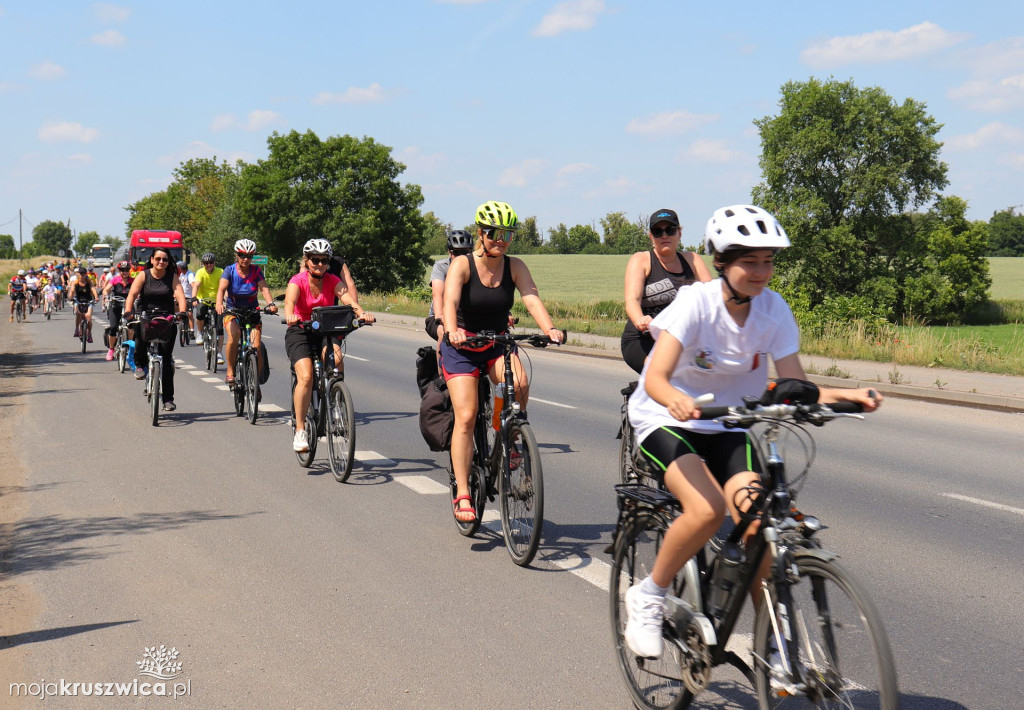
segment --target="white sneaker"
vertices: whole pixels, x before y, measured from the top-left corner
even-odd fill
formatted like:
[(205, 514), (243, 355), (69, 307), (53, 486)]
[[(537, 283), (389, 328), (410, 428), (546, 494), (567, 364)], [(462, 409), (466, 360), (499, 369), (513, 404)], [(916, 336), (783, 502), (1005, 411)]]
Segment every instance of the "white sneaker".
[(222, 355), (218, 353), (217, 356), (217, 364), (218, 364), (222, 365), (226, 363)]
[(309, 447), (307, 435), (304, 429), (296, 431), (293, 440), (293, 450), (298, 453), (304, 453), (308, 451)]
[(662, 656), (663, 648), (662, 627), (664, 615), (664, 596), (646, 594), (638, 584), (629, 588), (625, 595), (625, 605), (627, 620), (624, 636), (627, 645), (633, 653), (641, 657), (656, 658)]

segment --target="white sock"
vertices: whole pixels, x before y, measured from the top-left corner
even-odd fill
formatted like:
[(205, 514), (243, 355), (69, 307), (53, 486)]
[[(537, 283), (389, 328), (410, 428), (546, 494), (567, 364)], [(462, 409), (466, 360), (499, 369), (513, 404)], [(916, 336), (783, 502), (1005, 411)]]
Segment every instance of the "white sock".
[(654, 582), (652, 577), (648, 576), (640, 583), (641, 589), (645, 594), (660, 596), (664, 597), (668, 591), (668, 587), (661, 587)]

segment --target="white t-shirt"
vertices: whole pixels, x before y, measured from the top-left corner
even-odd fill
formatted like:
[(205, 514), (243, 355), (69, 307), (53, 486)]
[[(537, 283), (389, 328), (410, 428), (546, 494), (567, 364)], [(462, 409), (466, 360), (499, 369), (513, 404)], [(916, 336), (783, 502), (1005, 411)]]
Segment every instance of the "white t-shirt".
[(187, 270), (184, 274), (179, 274), (179, 280), (182, 286), (184, 296), (187, 300), (193, 296), (193, 285), (195, 281), (195, 273)]
[[(680, 290), (675, 300), (652, 321), (650, 329), (656, 340), (664, 332), (682, 343), (683, 351), (670, 377), (671, 384), (694, 398), (706, 393), (714, 393), (716, 405), (741, 405), (743, 396), (760, 396), (768, 383), (768, 355), (776, 361), (799, 351), (799, 331), (789, 306), (778, 293), (767, 289), (753, 299), (745, 325), (741, 328), (727, 311), (723, 297), (721, 278), (708, 282), (698, 282)], [(696, 420), (681, 422), (670, 415), (665, 407), (653, 400), (645, 391), (645, 380), (650, 358), (647, 360), (636, 390), (629, 400), (629, 417), (641, 441), (660, 426), (677, 426), (705, 433), (725, 432), (724, 426), (710, 420)]]
[(38, 290), (39, 284), (39, 278), (33, 275), (29, 275), (25, 277), (26, 287), (30, 290)]

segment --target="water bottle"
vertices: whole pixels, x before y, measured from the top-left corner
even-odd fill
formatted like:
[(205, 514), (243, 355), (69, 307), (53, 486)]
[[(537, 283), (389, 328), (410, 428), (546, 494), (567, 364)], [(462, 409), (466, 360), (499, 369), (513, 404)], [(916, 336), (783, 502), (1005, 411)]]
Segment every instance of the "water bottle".
[(712, 575), (710, 598), (710, 612), (716, 619), (721, 620), (735, 595), (742, 592), (741, 585), (745, 561), (745, 554), (741, 545), (736, 542), (726, 542), (716, 559)]
[(495, 431), (499, 431), (501, 426), (501, 414), (503, 406), (505, 383), (500, 383), (496, 385), (495, 390), (492, 417), (492, 426)]

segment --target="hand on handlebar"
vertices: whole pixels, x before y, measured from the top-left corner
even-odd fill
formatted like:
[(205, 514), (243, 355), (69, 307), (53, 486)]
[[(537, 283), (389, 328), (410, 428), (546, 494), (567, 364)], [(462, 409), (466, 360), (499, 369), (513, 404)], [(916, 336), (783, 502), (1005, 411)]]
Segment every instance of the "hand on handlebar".
[(364, 311), (359, 318), (359, 320), (366, 324), (370, 324), (375, 322), (375, 317), (370, 313)]
[(555, 344), (564, 344), (566, 332), (553, 327), (547, 331), (546, 330), (546, 334)]
[(467, 339), (466, 331), (461, 328), (456, 328), (455, 330), (446, 332), (445, 337), (451, 346), (457, 348), (462, 347)]

